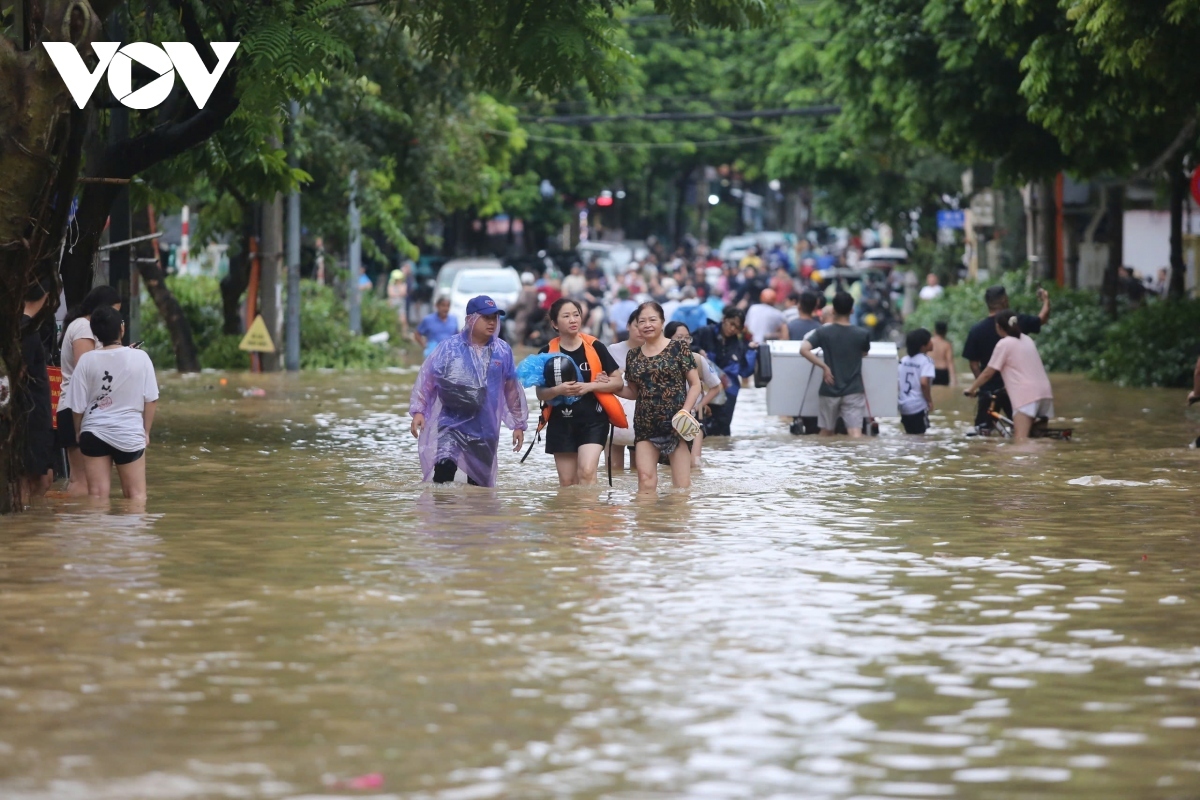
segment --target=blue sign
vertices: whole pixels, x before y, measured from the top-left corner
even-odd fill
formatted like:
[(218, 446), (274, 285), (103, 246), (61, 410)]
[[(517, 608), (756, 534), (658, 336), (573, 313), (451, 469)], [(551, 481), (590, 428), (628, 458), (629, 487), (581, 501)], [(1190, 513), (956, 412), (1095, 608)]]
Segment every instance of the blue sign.
[(938, 229), (963, 229), (965, 226), (965, 215), (963, 211), (959, 210), (945, 210), (937, 212), (937, 225)]

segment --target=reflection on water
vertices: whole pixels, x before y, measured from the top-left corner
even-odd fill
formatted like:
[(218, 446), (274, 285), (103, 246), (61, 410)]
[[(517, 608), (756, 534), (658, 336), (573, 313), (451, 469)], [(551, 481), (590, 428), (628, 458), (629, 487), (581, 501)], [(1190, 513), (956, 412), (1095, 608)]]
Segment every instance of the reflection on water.
[[(421, 486), (404, 408), (411, 372), (266, 378), (236, 375), (222, 388), (211, 376), (166, 379), (146, 514), (60, 503), (0, 524), (0, 796), (5, 798), (544, 797), (1196, 797), (1200, 790), (1200, 620), (1197, 615), (1197, 453), (1181, 446), (1196, 436), (1176, 393), (1124, 390), (1068, 379), (1058, 382), (1057, 408), (1070, 412), (1077, 442), (1021, 446), (965, 438), (970, 401), (943, 394), (933, 434), (920, 441), (887, 429), (879, 440), (828, 443), (790, 437), (783, 422), (765, 416), (761, 391), (744, 392), (731, 441), (706, 443), (707, 464), (691, 491), (636, 499), (634, 476), (618, 474), (615, 488), (559, 490), (550, 457), (503, 455), (499, 491)], [(346, 779), (380, 773), (383, 786), (356, 792)], [(252, 379), (268, 390), (265, 399), (241, 396)]]

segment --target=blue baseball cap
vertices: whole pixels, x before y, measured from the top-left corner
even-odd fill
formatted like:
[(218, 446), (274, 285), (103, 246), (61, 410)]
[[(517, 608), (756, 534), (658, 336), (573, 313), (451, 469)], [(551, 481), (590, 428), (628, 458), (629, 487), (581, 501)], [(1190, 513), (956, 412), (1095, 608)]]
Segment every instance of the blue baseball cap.
[(471, 299), (468, 303), (466, 309), (466, 315), (478, 314), (487, 316), (496, 315), (502, 317), (506, 316), (505, 312), (497, 306), (494, 300), (487, 296), (481, 295)]

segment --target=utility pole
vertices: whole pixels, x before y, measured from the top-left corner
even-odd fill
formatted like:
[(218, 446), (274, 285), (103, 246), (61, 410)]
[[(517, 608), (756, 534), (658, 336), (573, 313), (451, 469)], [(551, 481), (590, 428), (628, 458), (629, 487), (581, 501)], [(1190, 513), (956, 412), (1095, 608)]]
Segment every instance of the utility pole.
[(361, 305), (361, 295), (358, 284), (358, 280), (361, 263), (361, 222), (357, 204), (357, 170), (352, 170), (350, 177), (349, 214), (349, 273), (347, 279), (347, 297), (349, 305), (350, 330), (352, 334), (362, 334)]
[[(121, 299), (121, 312), (125, 325), (125, 345), (130, 343), (131, 324), (130, 271), (132, 247), (116, 247), (109, 252), (108, 284), (117, 289)], [(109, 241), (122, 242), (132, 239), (129, 189), (128, 184), (122, 184), (110, 210)], [(124, 105), (117, 102), (110, 111), (109, 142), (121, 142), (129, 137), (129, 113)], [(125, 41), (123, 4), (109, 15), (109, 34), (115, 42)]]
[[(301, 241), (300, 216), (300, 194), (297, 186), (289, 193), (287, 215), (287, 287), (285, 366), (290, 373), (300, 369), (300, 245)], [(290, 105), (290, 122), (286, 134), (289, 166), (294, 170), (298, 165), (295, 140), (295, 129), (299, 113), (299, 103), (293, 100)]]
[(274, 352), (262, 353), (263, 372), (278, 372), (281, 366), (282, 324), (282, 288), (280, 276), (284, 253), (283, 208), (282, 194), (277, 192), (272, 200), (262, 204), (262, 225), (263, 231), (261, 253), (262, 262), (261, 277), (261, 314), (275, 348)]

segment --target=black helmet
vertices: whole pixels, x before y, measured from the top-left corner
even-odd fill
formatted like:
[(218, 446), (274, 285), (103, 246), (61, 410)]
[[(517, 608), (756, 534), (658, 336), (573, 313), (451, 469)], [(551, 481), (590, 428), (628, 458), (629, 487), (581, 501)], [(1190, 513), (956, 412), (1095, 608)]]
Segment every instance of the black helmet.
[(560, 354), (554, 354), (546, 363), (544, 367), (544, 386), (551, 388), (570, 382), (574, 382), (578, 380), (576, 364), (570, 357)]

